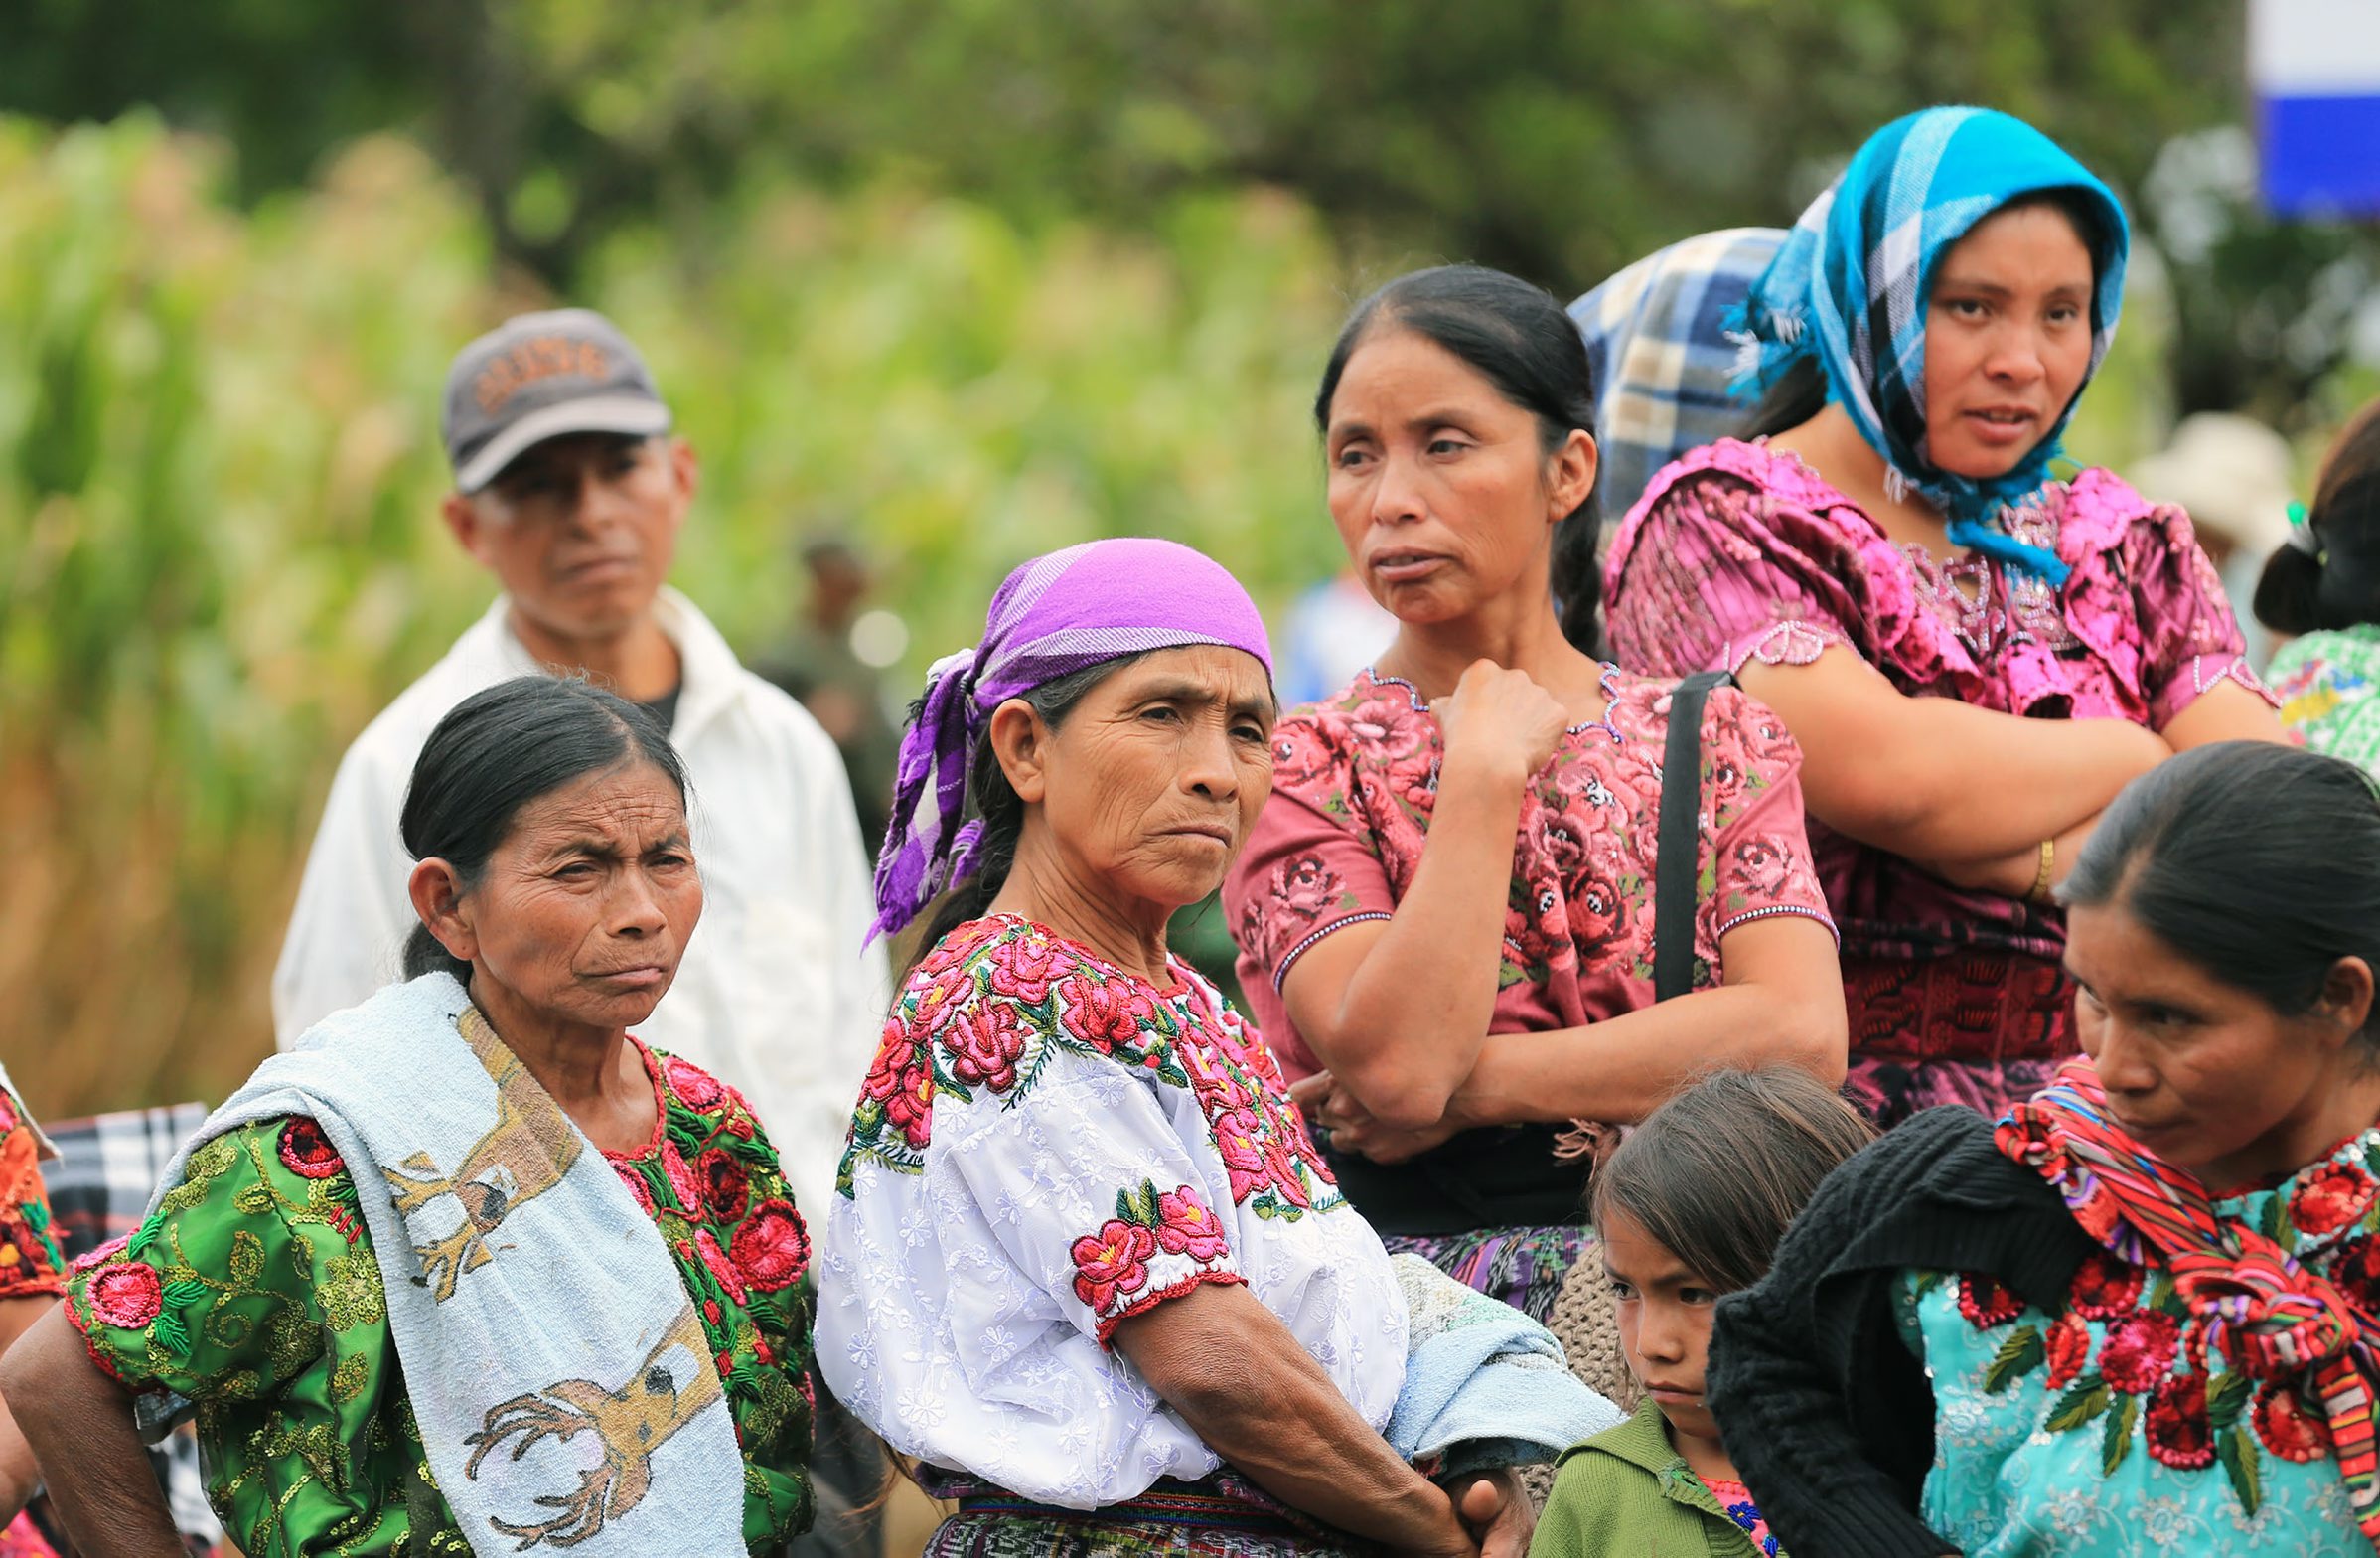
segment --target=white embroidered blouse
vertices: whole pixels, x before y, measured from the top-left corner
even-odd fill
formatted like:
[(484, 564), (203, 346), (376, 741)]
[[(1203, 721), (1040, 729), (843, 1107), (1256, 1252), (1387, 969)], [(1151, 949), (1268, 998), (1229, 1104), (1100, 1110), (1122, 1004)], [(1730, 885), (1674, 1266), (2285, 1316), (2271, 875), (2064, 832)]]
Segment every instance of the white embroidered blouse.
[(1379, 1237), (1342, 1198), (1307, 1139), (1272, 1054), (1204, 978), (1175, 961), (1171, 988), (1155, 987), (1038, 924), (1005, 914), (966, 924), (937, 944), (897, 997), (853, 1122), (823, 1239), (816, 1356), (836, 1395), (897, 1450), (1041, 1502), (1085, 1509), (1135, 1497), (1160, 1478), (1202, 1479), (1222, 1462), (1108, 1341), (1116, 1324), (1206, 1283), (1242, 1283), (1272, 1312), (1374, 1428), (1386, 1424), (1404, 1380), (1408, 1319)]

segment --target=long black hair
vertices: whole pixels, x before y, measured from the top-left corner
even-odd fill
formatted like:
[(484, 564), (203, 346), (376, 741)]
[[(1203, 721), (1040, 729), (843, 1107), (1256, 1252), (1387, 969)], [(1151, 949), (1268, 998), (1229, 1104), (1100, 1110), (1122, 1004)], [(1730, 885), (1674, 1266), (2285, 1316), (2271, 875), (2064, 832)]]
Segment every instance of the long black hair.
[[(1505, 272), (1461, 263), (1412, 272), (1381, 287), (1354, 308), (1327, 363), (1313, 406), (1317, 427), (1326, 433), (1332, 401), (1352, 353), (1377, 329), (1389, 324), (1414, 331), (1487, 378), (1508, 401), (1538, 417), (1544, 450), (1550, 455), (1561, 449), (1574, 429), (1594, 436), (1595, 395), (1591, 368), (1577, 328), (1552, 294)], [(1599, 654), (1598, 610), (1601, 584), (1596, 555), (1601, 516), (1591, 489), (1585, 499), (1556, 527), (1551, 579), (1565, 637), (1588, 654)]]
[[(685, 801), (689, 789), (682, 761), (652, 713), (581, 679), (534, 675), (503, 682), (466, 698), (438, 721), (416, 759), (400, 816), (401, 841), (413, 859), (442, 858), (452, 867), (466, 890), (475, 884), (524, 807), (585, 777), (645, 761), (661, 769)], [(441, 970), (468, 984), (473, 967), (447, 951), (424, 924), (415, 924), (404, 945), (403, 972), (406, 979)]]
[(2325, 459), (2313, 502), (2305, 521), (2313, 543), (2312, 550), (2286, 542), (2265, 561), (2252, 605), (2257, 619), (2273, 631), (2292, 635), (2380, 621), (2380, 401), (2373, 401), (2348, 424)]
[(2344, 760), (2275, 743), (2232, 741), (2189, 749), (2134, 780), (2112, 801), (2082, 851), (2060, 896), (2070, 906), (2096, 907), (2118, 902), (2150, 933), (2215, 979), (2258, 997), (2285, 1015), (2302, 1015), (2319, 1003), (2336, 962), (2356, 956), (2380, 972), (2380, 793), (2362, 769)]

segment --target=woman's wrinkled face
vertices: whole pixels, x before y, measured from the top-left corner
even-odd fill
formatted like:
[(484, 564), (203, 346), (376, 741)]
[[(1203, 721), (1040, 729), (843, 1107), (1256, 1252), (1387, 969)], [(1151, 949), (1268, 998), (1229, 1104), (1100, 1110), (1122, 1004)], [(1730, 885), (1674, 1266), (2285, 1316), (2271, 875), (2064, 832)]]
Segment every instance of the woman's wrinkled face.
[(2321, 1008), (2301, 1016), (2284, 1015), (2259, 996), (2215, 979), (2153, 934), (2119, 902), (2073, 908), (2069, 914), (2066, 966), (2082, 986), (2076, 1006), (2080, 1046), (2094, 1059), (2116, 1121), (2126, 1133), (2167, 1162), (2190, 1170), (2217, 1191), (2298, 1167), (2328, 1146), (2319, 1123), (2337, 1085), (2337, 1060), (2348, 1029), (2339, 1013)]
[(1030, 753), (1008, 775), (1027, 807), (1037, 806), (1046, 837), (1058, 853), (1062, 869), (1109, 892), (1170, 909), (1200, 901), (1219, 886), (1269, 793), (1274, 697), (1264, 665), (1244, 651), (1216, 646), (1192, 646), (1149, 653), (1112, 673), (1081, 700), (1053, 733), (1034, 719)]
[(2067, 213), (2053, 204), (2031, 204), (1995, 213), (1971, 229), (1937, 263), (1926, 318), (1924, 381), (1927, 456), (1943, 470), (1975, 480), (2005, 475), (2047, 436), (2083, 383), (2090, 361), (2095, 273), (2092, 256)]
[(634, 762), (581, 780), (521, 808), (509, 835), (457, 905), (473, 942), (470, 950), (449, 946), (475, 963), (474, 994), (487, 1004), (483, 981), (496, 986), (499, 997), (548, 1020), (616, 1029), (646, 1020), (670, 985), (703, 906), (703, 891), (692, 855), (683, 800), (668, 775), (650, 762)]
[(1485, 376), (1425, 336), (1389, 321), (1364, 338), (1350, 357), (1332, 398), (1325, 433), (1328, 505), (1347, 552), (1370, 593), (1403, 621), (1422, 624), (1457, 620), (1505, 599), (1544, 600), (1548, 595), (1552, 529), (1583, 501), (1594, 482), (1595, 449), (1586, 432), (1573, 430), (1562, 449), (1548, 455), (1538, 415), (1508, 399)]

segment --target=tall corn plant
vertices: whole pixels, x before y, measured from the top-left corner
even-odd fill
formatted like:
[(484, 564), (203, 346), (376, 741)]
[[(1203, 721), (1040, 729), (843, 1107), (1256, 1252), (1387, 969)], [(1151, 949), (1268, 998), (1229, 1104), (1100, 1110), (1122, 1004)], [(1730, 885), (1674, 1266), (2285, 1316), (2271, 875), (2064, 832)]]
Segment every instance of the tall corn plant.
[[(240, 216), (217, 199), (222, 153), (137, 120), (62, 132), (0, 120), (0, 978), (12, 995), (0, 1052), (38, 1110), (52, 1113), (222, 1094), (268, 1048), (267, 982), (322, 793), (344, 744), (483, 607), (492, 590), (438, 528), (437, 394), (452, 351), (510, 311), (551, 301), (490, 280), (489, 244), (469, 204), (401, 142), (351, 147), (310, 191)], [(608, 310), (646, 350), (706, 474), (676, 576), (742, 642), (774, 637), (797, 605), (793, 542), (829, 525), (856, 533), (886, 566), (884, 599), (915, 631), (907, 674), (977, 633), (989, 589), (1023, 555), (1102, 534), (1165, 534), (1211, 549), (1272, 604), (1337, 564), (1306, 402), (1343, 305), (1330, 252), (1303, 208), (1269, 191), (1183, 205), (1156, 234), (1127, 239), (1079, 223), (1028, 232), (974, 205), (887, 187), (831, 201), (765, 179), (723, 208), (618, 239), (597, 261), (584, 301)]]

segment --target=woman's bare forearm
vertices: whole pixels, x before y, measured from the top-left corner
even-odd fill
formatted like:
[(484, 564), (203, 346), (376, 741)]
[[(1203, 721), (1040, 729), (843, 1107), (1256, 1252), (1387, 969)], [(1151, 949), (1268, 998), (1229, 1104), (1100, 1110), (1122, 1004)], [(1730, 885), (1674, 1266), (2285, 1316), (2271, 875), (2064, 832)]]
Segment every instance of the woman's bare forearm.
[(1799, 740), (1804, 752), (1803, 783), (1809, 813), (1849, 838), (1921, 862), (1997, 860), (2063, 834), (2098, 814), (2126, 784), (2172, 752), (2155, 732), (2118, 718), (2032, 719), (1970, 705), (1948, 698), (1908, 697), (1846, 650), (1831, 650), (1807, 667), (1746, 665), (1740, 675), (1746, 690), (1776, 710)]
[(1383, 1120), (1421, 1125), (1435, 1118), (1467, 1072), (1488, 1026), (1496, 998), (1515, 841), (1526, 777), (1450, 761), (1442, 776), (1428, 835), (1413, 880), (1388, 922), (1344, 929), (1311, 949), (1291, 971), (1282, 995), (1299, 1032), (1339, 1080)]
[(0, 1360), (0, 1391), (40, 1463), (47, 1488), (78, 1550), (90, 1558), (179, 1558), (183, 1548), (134, 1425), (130, 1395), (96, 1368), (60, 1307), (53, 1307)]
[(1242, 1286), (1207, 1284), (1116, 1325), (1112, 1340), (1200, 1438), (1235, 1468), (1289, 1506), (1347, 1531), (1405, 1550), (1460, 1558), (1473, 1550), (1447, 1494), (1414, 1472), (1355, 1410), (1279, 1320)]

